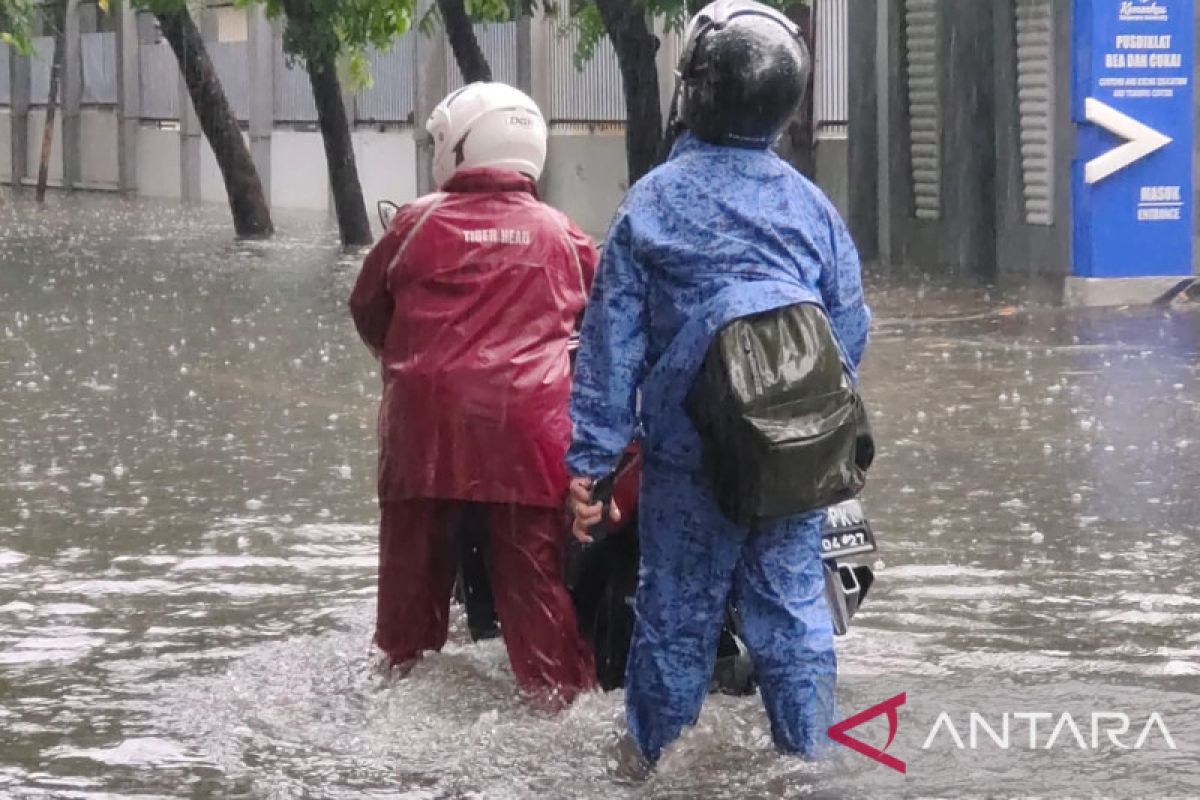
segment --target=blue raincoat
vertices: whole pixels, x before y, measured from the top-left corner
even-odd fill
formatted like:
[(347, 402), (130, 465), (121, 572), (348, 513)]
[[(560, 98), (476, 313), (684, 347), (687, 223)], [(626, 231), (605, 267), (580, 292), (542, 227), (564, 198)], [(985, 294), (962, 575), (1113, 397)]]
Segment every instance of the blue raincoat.
[(859, 259), (847, 230), (832, 205), (815, 186), (769, 150), (714, 146), (684, 133), (667, 161), (631, 188), (611, 227), (584, 324), (571, 403), (575, 436), (566, 462), (573, 475), (597, 478), (611, 471), (631, 438), (641, 435), (645, 462), (639, 510), (641, 564), (634, 631), (626, 677), (627, 725), (643, 756), (652, 762), (699, 714), (713, 667), (725, 605), (732, 594), (738, 605), (776, 744), (783, 752), (819, 756), (834, 718), (835, 659), (832, 626), (823, 591), (819, 513), (778, 520), (749, 530), (723, 518), (700, 475), (700, 440), (684, 409), (684, 399), (716, 331), (732, 319), (800, 302), (818, 303), (828, 310), (848, 368), (856, 370), (866, 343), (870, 315), (863, 298)]

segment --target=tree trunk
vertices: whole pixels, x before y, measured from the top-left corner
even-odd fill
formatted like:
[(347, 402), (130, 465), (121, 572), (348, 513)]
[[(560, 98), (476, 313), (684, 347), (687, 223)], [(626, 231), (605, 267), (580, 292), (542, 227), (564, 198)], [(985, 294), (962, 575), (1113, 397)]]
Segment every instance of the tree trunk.
[(264, 238), (273, 234), (273, 225), (261, 182), (237, 119), (229, 103), (200, 33), (185, 5), (180, 10), (156, 14), (163, 34), (174, 52), (202, 129), (212, 149), (222, 174), (237, 235), (248, 238)]
[(357, 168), (349, 122), (333, 56), (324, 59), (306, 62), (316, 107), (326, 155), (329, 176), (341, 238), (344, 245), (362, 246), (372, 244), (373, 238)]
[(627, 161), (630, 186), (657, 164), (663, 133), (656, 57), (658, 41), (649, 28), (643, 5), (631, 0), (596, 0), (603, 23), (616, 52), (622, 76), (624, 96), (627, 109), (626, 138)]
[(52, 151), (59, 90), (65, 57), (65, 34), (66, 0), (56, 4), (53, 10), (55, 17), (53, 22), (55, 32), (50, 81), (46, 106), (43, 135), (35, 197), (37, 203), (44, 203), (47, 189), (49, 164)]
[(484, 82), (492, 81), (492, 72), (486, 57), (481, 48), (466, 10), (464, 0), (437, 0), (437, 4), (442, 17), (448, 39), (457, 64), (465, 83)]
[(281, 0), (289, 31), (296, 41), (306, 43), (303, 50), (292, 53), (304, 62), (310, 81), (326, 155), (328, 173), (342, 244), (349, 246), (371, 245), (373, 238), (356, 163), (349, 121), (336, 68), (336, 57), (340, 44), (337, 36), (324, 12), (314, 8), (312, 0)]

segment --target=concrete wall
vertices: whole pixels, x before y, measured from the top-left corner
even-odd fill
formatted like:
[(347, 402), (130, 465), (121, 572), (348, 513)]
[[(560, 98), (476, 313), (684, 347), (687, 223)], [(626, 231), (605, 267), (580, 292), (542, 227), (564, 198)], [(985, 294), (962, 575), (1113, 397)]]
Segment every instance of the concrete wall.
[(850, 196), (848, 162), (849, 143), (847, 139), (839, 138), (821, 138), (816, 142), (815, 163), (815, 181), (823, 190), (843, 217), (849, 214)]
[(622, 200), (628, 185), (623, 130), (599, 131), (595, 133), (565, 130), (553, 132), (549, 145), (547, 166), (540, 186), (543, 198), (573, 218), (588, 233), (598, 238), (605, 234), (615, 210)]
[[(273, 205), (283, 208), (327, 210), (330, 203), (325, 155), (320, 134), (312, 132), (275, 131), (272, 138), (271, 169), (273, 182), (271, 193)], [(360, 174), (370, 171), (372, 165), (358, 163)]]
[(80, 148), (81, 152), (81, 176), (84, 187), (107, 188), (116, 189), (119, 180), (116, 148), (118, 121), (115, 113), (111, 110), (95, 108), (86, 108), (81, 110), (80, 122), (81, 126)]
[(179, 131), (142, 127), (138, 135), (138, 165), (137, 169), (139, 194), (146, 196), (178, 199), (181, 195), (180, 138)]
[[(224, 185), (224, 181), (215, 157), (206, 139), (201, 138), (200, 157), (200, 198), (202, 202), (218, 204), (227, 203), (227, 195)], [(249, 146), (248, 136), (243, 132), (243, 138)]]
[[(576, 219), (587, 232), (598, 238), (606, 233), (611, 217), (627, 189), (623, 132), (617, 131), (558, 130), (552, 135), (541, 190), (543, 198)], [(271, 199), (273, 208), (332, 212), (322, 139), (316, 131), (274, 130), (271, 139)], [(369, 214), (376, 226), (375, 206), (380, 199), (403, 203), (416, 198), (416, 146), (410, 128), (385, 131), (359, 130), (354, 133), (356, 157)], [(181, 199), (181, 137), (179, 131), (142, 125), (137, 134), (138, 193), (144, 196)], [(83, 116), (84, 185), (115, 188), (117, 184), (116, 119), (112, 112), (86, 109)], [(201, 194), (203, 202), (227, 203), (223, 180), (207, 141), (201, 146)], [(41, 111), (33, 111), (37, 128), (31, 127), (30, 163), (37, 163), (35, 147), (40, 148)], [(9, 129), (6, 113), (0, 113), (0, 148), (7, 148)], [(60, 142), (57, 136), (51, 179), (57, 181), (61, 173)], [(0, 158), (0, 169), (7, 169), (8, 158)]]
[(416, 146), (410, 129), (396, 132), (356, 131), (354, 135), (355, 155), (360, 168), (360, 178), (369, 216), (377, 232), (380, 225), (376, 211), (377, 204), (381, 199), (397, 203), (407, 202), (417, 196), (416, 176), (414, 166), (416, 162)]
[[(24, 177), (32, 181), (38, 177), (46, 116), (44, 108), (29, 108), (27, 154), (28, 174)], [(62, 117), (60, 109), (55, 118), (53, 142), (48, 172), (48, 184), (61, 185), (62, 175)]]

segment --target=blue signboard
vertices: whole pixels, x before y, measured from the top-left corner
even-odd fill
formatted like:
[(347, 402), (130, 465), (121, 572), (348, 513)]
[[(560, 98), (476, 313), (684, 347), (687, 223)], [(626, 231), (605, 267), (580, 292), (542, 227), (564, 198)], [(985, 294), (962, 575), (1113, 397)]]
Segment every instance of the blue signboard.
[(1073, 165), (1073, 272), (1082, 277), (1190, 276), (1193, 272), (1193, 86), (1195, 15), (1194, 0), (1074, 0), (1074, 83), (1073, 116), (1078, 128), (1076, 159)]

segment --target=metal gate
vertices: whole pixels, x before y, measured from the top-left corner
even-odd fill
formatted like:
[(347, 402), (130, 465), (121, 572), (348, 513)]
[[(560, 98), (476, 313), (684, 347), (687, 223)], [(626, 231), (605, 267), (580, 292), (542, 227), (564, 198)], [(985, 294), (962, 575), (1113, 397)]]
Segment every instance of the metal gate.
[(920, 219), (937, 220), (941, 215), (941, 131), (938, 60), (939, 46), (938, 0), (905, 0), (905, 39), (910, 149), (915, 216)]
[(1054, 171), (1054, 87), (1053, 72), (1054, 12), (1052, 0), (1015, 0), (1017, 72), (1020, 134), (1020, 155), (1025, 218), (1029, 224), (1053, 225)]

